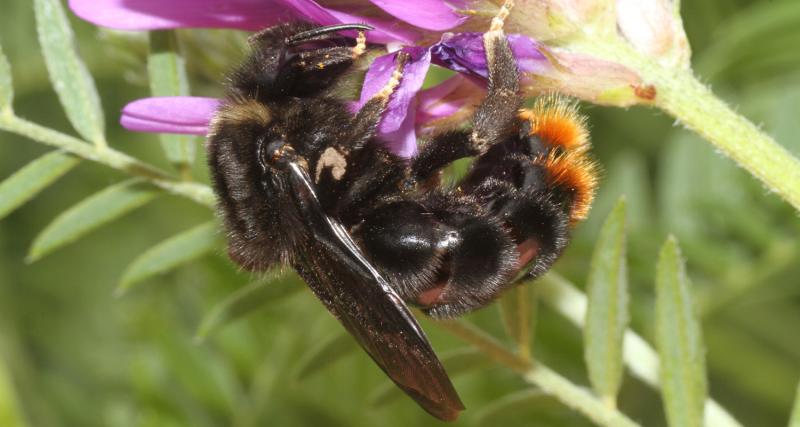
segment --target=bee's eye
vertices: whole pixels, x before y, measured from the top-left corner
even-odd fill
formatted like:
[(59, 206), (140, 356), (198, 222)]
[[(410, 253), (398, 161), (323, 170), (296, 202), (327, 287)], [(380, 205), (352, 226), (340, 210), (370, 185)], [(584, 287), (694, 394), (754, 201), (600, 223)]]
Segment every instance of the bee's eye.
[(287, 158), (287, 154), (293, 153), (294, 151), (292, 147), (282, 140), (272, 140), (268, 142), (261, 137), (258, 142), (258, 156), (261, 166), (265, 169), (283, 164)]

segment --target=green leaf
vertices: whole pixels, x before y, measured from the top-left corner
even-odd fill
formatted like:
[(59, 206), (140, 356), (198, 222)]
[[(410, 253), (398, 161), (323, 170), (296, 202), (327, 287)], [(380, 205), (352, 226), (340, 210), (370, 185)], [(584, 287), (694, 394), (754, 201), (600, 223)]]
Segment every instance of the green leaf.
[(339, 328), (335, 335), (324, 341), (307, 353), (299, 363), (295, 375), (295, 380), (303, 380), (321, 371), (325, 368), (355, 351), (358, 347), (352, 336), (343, 329)]
[[(181, 53), (178, 39), (175, 31), (151, 31), (149, 35), (150, 41), (150, 54), (148, 60), (148, 71), (151, 94), (158, 97), (165, 96), (182, 96), (189, 95), (189, 84), (186, 71), (185, 61)], [(188, 170), (187, 166), (193, 163), (195, 156), (195, 138), (184, 135), (177, 135), (161, 134), (160, 137), (162, 146), (169, 161), (182, 170)]]
[(295, 280), (288, 280), (283, 273), (274, 273), (265, 278), (242, 287), (214, 307), (203, 319), (196, 334), (196, 339), (201, 342), (222, 327), (250, 313), (267, 305), (281, 301), (305, 288), (302, 284)]
[(11, 109), (13, 97), (13, 86), (10, 66), (1, 46), (0, 44), (0, 113)]
[(116, 296), (121, 296), (129, 290), (136, 284), (155, 275), (168, 271), (211, 252), (219, 246), (217, 224), (212, 221), (195, 227), (167, 239), (138, 256), (126, 269), (115, 292)]
[(560, 406), (556, 400), (539, 389), (527, 389), (511, 393), (491, 402), (484, 404), (482, 408), (474, 415), (475, 425), (497, 425), (497, 418), (507, 414), (512, 414), (535, 407), (540, 407), (545, 406), (556, 407)]
[(669, 425), (675, 427), (699, 427), (703, 425), (703, 413), (707, 390), (704, 353), (700, 327), (696, 318), (684, 265), (676, 239), (670, 236), (662, 247), (658, 263), (656, 277), (656, 341), (662, 363), (660, 372), (663, 398)]
[(531, 306), (533, 303), (529, 285), (523, 284), (506, 292), (500, 301), (500, 307), (501, 315), (507, 335), (517, 344), (518, 353), (525, 359), (530, 358), (530, 343), (532, 311)]
[(106, 145), (104, 133), (104, 117), (99, 97), (93, 80), (85, 64), (78, 55), (73, 33), (60, 0), (34, 0), (34, 6), (38, 35), (50, 79), (69, 120), (80, 135), (90, 141), (102, 146)]
[(584, 356), (594, 391), (613, 407), (621, 384), (623, 372), (622, 347), (623, 337), (629, 321), (628, 302), (628, 286), (625, 231), (626, 221), (626, 204), (624, 199), (620, 199), (609, 215), (601, 230), (594, 249), (587, 284), (588, 305), (586, 315), (586, 326), (584, 330)]
[(789, 427), (800, 427), (800, 383), (798, 385), (792, 412), (789, 423)]
[(8, 368), (4, 360), (0, 357), (0, 426), (7, 427), (23, 427), (27, 425), (20, 409), (20, 403), (17, 394), (14, 389), (14, 385)]
[(57, 249), (82, 237), (88, 233), (110, 222), (151, 201), (161, 192), (151, 185), (137, 180), (129, 180), (124, 182), (108, 187), (74, 205), (59, 215), (36, 237), (28, 254), (28, 261), (33, 262)]
[[(450, 378), (455, 378), (463, 374), (474, 371), (479, 370), (492, 365), (491, 361), (485, 354), (474, 348), (470, 347), (465, 347), (448, 352), (440, 355), (440, 359), (445, 367), (447, 373)], [(394, 383), (387, 379), (370, 394), (369, 400), (371, 405), (377, 407), (383, 406), (392, 403), (398, 398), (405, 395)]]
[(57, 180), (73, 168), (81, 161), (77, 158), (58, 151), (53, 151), (34, 160), (0, 183), (0, 220), (4, 217), (34, 197), (45, 188)]

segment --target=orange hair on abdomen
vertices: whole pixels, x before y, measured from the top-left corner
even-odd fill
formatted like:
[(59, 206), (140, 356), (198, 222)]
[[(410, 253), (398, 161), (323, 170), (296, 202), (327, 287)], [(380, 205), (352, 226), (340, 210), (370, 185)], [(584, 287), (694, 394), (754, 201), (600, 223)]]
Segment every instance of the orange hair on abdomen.
[(570, 195), (572, 203), (569, 214), (572, 225), (586, 218), (593, 200), (598, 180), (598, 166), (588, 155), (589, 137), (585, 119), (578, 111), (576, 102), (554, 94), (539, 97), (532, 108), (521, 110), (518, 117), (529, 122), (531, 129), (528, 135), (537, 137), (550, 151), (535, 161), (548, 170), (548, 185)]

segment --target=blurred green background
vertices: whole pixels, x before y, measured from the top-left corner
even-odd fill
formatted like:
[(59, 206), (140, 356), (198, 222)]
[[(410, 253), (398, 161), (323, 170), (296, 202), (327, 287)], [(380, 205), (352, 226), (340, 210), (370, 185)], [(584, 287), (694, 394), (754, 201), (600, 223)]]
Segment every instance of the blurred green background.
[[(360, 350), (301, 379), (298, 373), (311, 349), (340, 334), (342, 329), (306, 290), (263, 308), (198, 344), (192, 340), (202, 318), (218, 303), (255, 277), (238, 272), (227, 259), (222, 246), (213, 254), (147, 282), (120, 299), (111, 295), (124, 269), (136, 255), (180, 231), (213, 219), (207, 208), (167, 195), (31, 265), (24, 260), (33, 239), (56, 215), (87, 196), (125, 178), (121, 173), (84, 161), (79, 167), (0, 223), (0, 410), (16, 408), (28, 426), (369, 426), (440, 425), (403, 397), (380, 407), (370, 404), (373, 393), (387, 383), (384, 376)], [(629, 205), (629, 255), (634, 329), (652, 338), (653, 280), (658, 249), (669, 232), (678, 236), (686, 258), (706, 339), (710, 394), (748, 426), (786, 426), (800, 372), (800, 223), (797, 213), (701, 140), (674, 125), (672, 119), (648, 108), (612, 109), (587, 105), (596, 155), (605, 171), (597, 201), (589, 219), (577, 229), (573, 243), (555, 269), (582, 287), (599, 228), (618, 196), (626, 194)], [(684, 21), (694, 53), (693, 65), (703, 81), (797, 156), (800, 152), (800, 4), (795, 0), (706, 0), (682, 3)], [(144, 38), (103, 33), (86, 23), (72, 19), (82, 55), (96, 79), (106, 112), (108, 139), (114, 147), (167, 168), (156, 136), (127, 133), (117, 125), (118, 111), (127, 101), (147, 95)], [(48, 80), (36, 39), (31, 2), (6, 0), (0, 18), (0, 39), (13, 67), (16, 94), (15, 109), (20, 116), (73, 135)], [(469, 409), (456, 425), (496, 424), (536, 426), (582, 426), (590, 423), (549, 398), (481, 420), (481, 410), (497, 399), (527, 387), (516, 375), (503, 368), (485, 364), (453, 380)], [(239, 58), (241, 35), (217, 31), (180, 33), (187, 48), (193, 94), (219, 95), (218, 80), (229, 59)], [(535, 355), (577, 383), (587, 384), (579, 330), (544, 307), (537, 322)], [(627, 377), (620, 398), (621, 409), (644, 426), (666, 425), (658, 393)], [(0, 132), (0, 180), (47, 151), (42, 145)], [(424, 320), (425, 328), (438, 352), (460, 349), (464, 345)], [(495, 306), (468, 317), (502, 338), (503, 334)], [(193, 171), (198, 180), (206, 180), (202, 157)]]

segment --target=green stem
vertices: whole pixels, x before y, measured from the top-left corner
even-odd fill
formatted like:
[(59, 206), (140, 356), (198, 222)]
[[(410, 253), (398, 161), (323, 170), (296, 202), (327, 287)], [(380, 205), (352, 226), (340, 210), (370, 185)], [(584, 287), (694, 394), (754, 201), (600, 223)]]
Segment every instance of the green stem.
[(800, 162), (790, 153), (746, 118), (736, 113), (724, 102), (714, 95), (707, 86), (699, 82), (689, 69), (668, 68), (637, 52), (629, 45), (619, 40), (595, 39), (586, 38), (575, 43), (580, 50), (624, 65), (639, 73), (645, 83), (653, 86), (656, 90), (654, 105), (673, 116), (682, 124), (710, 142), (724, 154), (732, 159), (800, 211)]
[[(587, 297), (571, 283), (554, 272), (550, 272), (539, 280), (536, 285), (539, 289), (542, 301), (574, 324), (579, 328), (584, 328), (587, 305)], [(624, 334), (623, 359), (632, 374), (655, 389), (660, 390), (660, 380), (659, 375), (660, 363), (657, 352), (640, 336), (628, 329)], [(705, 402), (704, 425), (708, 427), (742, 427), (740, 423), (717, 402), (709, 398)]]
[(4, 112), (0, 116), (0, 129), (20, 135), (50, 146), (61, 149), (82, 158), (100, 163), (134, 176), (143, 178), (155, 185), (173, 194), (186, 197), (202, 205), (213, 207), (216, 202), (212, 191), (208, 186), (190, 182), (180, 182), (162, 170), (106, 146), (95, 146), (76, 138), (53, 130), (15, 116), (9, 112)]
[(698, 82), (689, 71), (674, 74), (671, 80), (655, 84), (661, 89), (656, 101), (657, 105), (716, 146), (722, 152), (759, 179), (771, 190), (776, 192), (800, 211), (800, 162), (770, 137), (762, 132), (750, 121), (734, 112), (730, 107), (712, 93), (708, 87)]
[(540, 388), (545, 392), (555, 397), (565, 405), (583, 414), (598, 425), (612, 427), (635, 427), (640, 426), (621, 412), (609, 406), (582, 387), (578, 386), (541, 363), (526, 359), (508, 350), (491, 336), (474, 326), (463, 321), (443, 321), (436, 324), (480, 350), (495, 361), (519, 373), (525, 381)]

